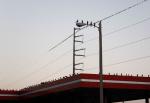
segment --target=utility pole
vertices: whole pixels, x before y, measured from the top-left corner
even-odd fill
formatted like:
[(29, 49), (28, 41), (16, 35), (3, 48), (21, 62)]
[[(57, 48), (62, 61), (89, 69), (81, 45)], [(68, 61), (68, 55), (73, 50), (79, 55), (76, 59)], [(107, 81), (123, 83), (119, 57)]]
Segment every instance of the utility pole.
[(100, 87), (100, 103), (104, 103), (103, 100), (104, 96), (103, 98), (103, 60), (102, 47), (102, 31), (101, 22), (100, 20), (98, 28), (99, 34), (99, 75), (100, 79), (99, 77)]
[(103, 88), (103, 61), (102, 46), (102, 28), (101, 24), (102, 20), (100, 21), (98, 26), (97, 27), (95, 22), (93, 25), (92, 21), (90, 24), (87, 20), (87, 23), (85, 23), (82, 21), (83, 22), (78, 22), (78, 21), (77, 19), (76, 25), (79, 27), (88, 26), (92, 26), (97, 28), (99, 33), (99, 87), (100, 93), (99, 91), (100, 99), (100, 103), (104, 103)]
[(149, 98), (147, 97), (146, 96), (145, 103), (149, 103)]

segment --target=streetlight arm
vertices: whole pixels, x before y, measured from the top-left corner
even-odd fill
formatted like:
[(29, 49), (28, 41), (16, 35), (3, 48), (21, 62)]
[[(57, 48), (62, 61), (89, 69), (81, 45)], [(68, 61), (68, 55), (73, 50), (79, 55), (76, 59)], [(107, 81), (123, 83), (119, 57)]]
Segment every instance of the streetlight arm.
[(100, 27), (95, 25), (97, 24), (96, 23), (92, 23), (91, 21), (90, 25), (87, 21), (87, 23), (80, 22), (76, 22), (76, 26), (78, 27), (82, 27), (86, 25), (87, 26), (92, 26), (98, 28)]

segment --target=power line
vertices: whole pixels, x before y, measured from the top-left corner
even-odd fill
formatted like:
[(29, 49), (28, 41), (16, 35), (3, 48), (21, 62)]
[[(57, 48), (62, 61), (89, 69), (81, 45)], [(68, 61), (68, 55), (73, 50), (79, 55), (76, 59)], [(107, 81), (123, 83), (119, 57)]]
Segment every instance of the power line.
[(50, 47), (49, 52), (56, 48), (57, 47), (62, 44), (70, 38), (71, 38), (73, 34), (72, 34), (66, 38), (51, 48)]
[[(115, 63), (104, 65), (104, 67), (113, 66), (126, 63), (131, 62), (138, 61), (139, 60), (146, 59), (150, 58), (150, 55), (146, 56), (140, 57), (135, 58), (122, 61)], [(94, 70), (98, 68), (98, 66), (94, 66), (96, 67), (89, 67), (91, 68), (87, 70), (90, 71), (92, 70), (90, 69)]]
[[(120, 28), (116, 30), (110, 32), (103, 35), (103, 38), (118, 32), (132, 27), (145, 22), (150, 20), (150, 17), (146, 18), (142, 20), (135, 23), (131, 24), (128, 25)], [(95, 40), (99, 39), (98, 38), (98, 36), (95, 37), (84, 42), (89, 42)]]
[[(72, 63), (69, 64), (59, 69), (55, 72), (50, 75), (47, 76), (39, 80), (40, 81), (41, 81), (47, 78), (57, 74), (61, 72), (62, 71), (63, 71), (67, 68), (73, 65), (72, 64)], [(97, 55), (97, 53), (92, 53), (87, 55), (84, 57), (86, 58), (94, 55)], [(84, 58), (81, 58), (76, 61), (78, 62), (84, 59)]]
[[(122, 10), (118, 12), (114, 13), (113, 14), (102, 19), (100, 20), (104, 20), (103, 21), (112, 17), (116, 15), (121, 14), (121, 13), (126, 11), (139, 5), (149, 0), (144, 0), (140, 2), (128, 7), (128, 8)], [(64, 43), (66, 41), (74, 35), (72, 34), (70, 35), (66, 38), (51, 48), (50, 47), (49, 52), (53, 50), (57, 47)], [(78, 33), (81, 29), (82, 30), (86, 28), (90, 26), (86, 26), (77, 31)], [(101, 22), (99, 21), (95, 21), (97, 22), (93, 22), (96, 23)]]
[(22, 81), (32, 76), (34, 75), (32, 74), (35, 74), (40, 71), (44, 69), (45, 67), (45, 70), (47, 66), (51, 64), (53, 64), (59, 60), (60, 60), (61, 57), (61, 59), (65, 56), (70, 52), (71, 52), (72, 48), (71, 50), (69, 50), (64, 53), (56, 58), (57, 59), (52, 60), (46, 64), (42, 66), (34, 71), (28, 74), (21, 78), (20, 78), (17, 80), (13, 82), (6, 85), (7, 86), (8, 86), (17, 82), (17, 83)]
[(105, 67), (112, 66), (121, 64), (129, 62), (136, 61), (144, 59), (146, 59), (150, 58), (150, 56), (145, 56), (141, 57), (130, 59), (122, 61), (119, 62), (106, 65), (103, 66)]
[[(110, 18), (119, 14), (121, 14), (121, 13), (126, 11), (139, 5), (144, 3), (145, 2), (149, 0), (144, 0), (140, 2), (128, 7), (128, 8), (122, 10), (113, 14), (102, 19), (100, 20), (103, 21)], [(94, 22), (97, 23), (101, 21), (96, 21), (98, 22)]]
[(71, 62), (69, 65), (64, 66), (64, 67), (59, 69), (55, 72), (50, 75), (47, 76), (39, 80), (38, 81), (38, 82), (48, 78), (53, 76), (61, 72), (62, 71), (63, 71), (67, 68), (73, 65), (72, 64)]
[[(122, 61), (115, 63), (104, 65), (104, 67), (106, 67), (118, 65), (130, 62), (138, 61), (144, 59), (149, 59), (150, 57), (150, 55), (146, 56), (140, 57), (135, 58)], [(92, 70), (90, 69), (94, 70), (99, 67), (93, 67), (87, 70), (90, 71)]]
[(150, 35), (149, 37), (146, 37), (139, 40), (134, 41), (121, 45), (114, 47), (103, 51), (106, 52), (116, 49), (120, 48), (134, 44), (144, 41), (150, 39)]
[[(128, 43), (116, 46), (109, 49), (103, 50), (104, 53), (117, 49), (127, 46), (138, 43), (143, 41), (148, 40), (150, 39), (150, 35), (149, 37), (147, 37), (137, 40), (130, 42), (128, 42)], [(97, 52), (95, 53), (93, 53), (86, 56), (86, 57), (96, 55), (99, 53)]]
[[(150, 56), (145, 56), (141, 57), (130, 59), (123, 61), (111, 64), (105, 65), (104, 66), (104, 67), (117, 65), (125, 63), (139, 60), (144, 59), (150, 58)], [(72, 65), (72, 63), (68, 64), (70, 65), (63, 66), (65, 67), (59, 69), (55, 72), (50, 75), (47, 76), (39, 80), (40, 81), (52, 76), (57, 74), (61, 72), (59, 71), (64, 71), (64, 70)], [(86, 57), (86, 58), (94, 55), (97, 55), (99, 53), (90, 53), (92, 54), (88, 54)], [(80, 58), (82, 59), (78, 59), (77, 61), (83, 60), (85, 58)]]
[[(140, 2), (129, 7), (120, 11), (113, 14), (109, 16), (102, 19), (100, 20), (104, 20), (103, 21), (110, 18), (123, 12), (128, 10), (141, 4), (145, 2), (146, 1), (147, 1), (149, 0), (145, 0), (141, 2)], [(73, 34), (70, 35), (66, 38), (51, 48), (50, 47), (49, 52), (53, 50), (62, 44), (70, 38), (71, 38)], [(81, 29), (82, 30), (88, 27), (89, 26), (86, 26), (77, 31), (78, 33)], [(50, 64), (47, 64), (43, 67), (45, 67)], [(96, 23), (100, 22), (98, 21), (96, 22), (94, 23)], [(32, 75), (34, 72), (36, 71), (32, 72)]]
[[(137, 22), (123, 27), (113, 31), (106, 34), (103, 35), (106, 36), (107, 36), (120, 31), (134, 26), (142, 23), (146, 21), (150, 20), (150, 17), (147, 18)], [(147, 38), (143, 38), (139, 40), (134, 41), (121, 45), (108, 49), (103, 51), (103, 52), (107, 52), (111, 51), (115, 49), (121, 48), (127, 46), (141, 42), (145, 40), (146, 40), (150, 39), (150, 37), (145, 37)], [(99, 53), (93, 53), (88, 55), (85, 57), (96, 55)], [(87, 42), (91, 41), (98, 38), (93, 38), (95, 39), (91, 39), (84, 42)], [(72, 50), (72, 49), (71, 48), (71, 50)]]
[[(41, 67), (37, 70), (27, 75), (21, 79), (18, 79), (22, 81), (24, 79), (26, 79), (26, 77), (30, 77), (31, 76), (37, 72), (41, 70), (43, 70), (43, 68), (45, 68), (50, 64), (52, 64), (56, 62), (69, 53), (69, 52), (73, 49), (69, 50), (61, 55), (62, 56), (57, 57), (55, 60), (51, 61), (45, 65)], [(107, 52), (112, 51), (112, 50), (120, 48), (134, 44), (144, 41), (150, 39), (150, 35), (149, 37), (146, 37), (139, 40), (134, 41), (121, 45), (108, 49), (107, 49), (103, 51), (104, 53)], [(98, 55), (98, 52), (94, 53), (93, 53), (86, 55), (86, 58), (94, 55)], [(62, 68), (57, 71), (55, 71), (57, 72), (53, 74), (56, 74), (59, 70), (63, 69)], [(82, 59), (76, 60), (78, 61), (83, 59), (85, 58), (80, 58)], [(14, 82), (20, 82), (18, 80)], [(69, 66), (71, 65), (70, 63)], [(64, 68), (67, 66), (63, 67)], [(48, 77), (50, 77), (49, 75)]]
[[(46, 64), (42, 66), (38, 69), (35, 71), (34, 71), (20, 79), (14, 82), (19, 82), (21, 80), (22, 82), (23, 79), (27, 79), (27, 77), (29, 77), (41, 70), (42, 70), (47, 67), (47, 66), (56, 62), (61, 59), (70, 52), (71, 52), (72, 49), (69, 50), (58, 57), (54, 60), (49, 62)], [(108, 49), (107, 49), (103, 51), (104, 53), (107, 52), (120, 48), (134, 44), (144, 41), (150, 39), (150, 35), (149, 37), (146, 37), (139, 40), (134, 41), (124, 44), (118, 46)], [(93, 56), (93, 55), (97, 55), (99, 53), (97, 52), (95, 53), (94, 53), (86, 55), (86, 57)]]
[[(23, 79), (27, 79), (27, 77), (29, 77), (41, 70), (44, 70), (42, 69), (47, 67), (47, 66), (56, 62), (59, 60), (61, 59), (59, 58), (62, 58), (70, 52), (71, 52), (72, 49), (69, 50), (58, 57), (54, 60), (49, 62), (46, 64), (42, 66), (38, 69), (35, 71), (34, 71), (20, 79), (15, 81), (15, 82), (19, 82), (25, 80)], [(150, 37), (146, 37), (144, 38), (143, 38), (139, 40), (134, 41), (121, 45), (108, 49), (107, 49), (103, 51), (104, 53), (107, 52), (112, 51), (112, 50), (120, 48), (134, 44), (144, 41), (150, 39)], [(94, 53), (86, 55), (86, 57), (93, 56), (94, 55), (98, 55), (98, 52)], [(83, 59), (84, 58), (78, 60), (78, 61)], [(59, 69), (60, 70), (63, 68)], [(69, 65), (71, 65), (70, 63)], [(56, 74), (55, 72), (54, 74)], [(48, 77), (50, 77), (49, 75)]]
[[(114, 47), (103, 51), (106, 52), (116, 49), (124, 47), (130, 45), (141, 42), (142, 41), (144, 41), (150, 39), (150, 37), (145, 37), (147, 38), (143, 38), (139, 40), (134, 41), (121, 45)], [(150, 56), (145, 56), (147, 57), (141, 57), (127, 60), (112, 64), (106, 65), (103, 66), (105, 67), (115, 65), (121, 64), (124, 63), (138, 60), (143, 59), (149, 58)], [(64, 70), (65, 68), (66, 70), (66, 65), (64, 69), (62, 69), (62, 68), (58, 70), (58, 71), (51, 75), (44, 78), (44, 79), (48, 77), (52, 77), (51, 76), (58, 73), (59, 72)], [(97, 53), (91, 53), (93, 54), (89, 54), (85, 57), (90, 57), (91, 56), (99, 54)], [(147, 20), (150, 19), (150, 18), (146, 19), (145, 19), (137, 23), (134, 24), (138, 24)], [(67, 67), (72, 65), (70, 64), (68, 65), (67, 66)], [(78, 59), (80, 60), (84, 59), (82, 58), (83, 59)]]
[[(147, 40), (149, 40), (150, 39), (150, 35), (149, 37), (146, 37), (135, 41), (129, 42), (125, 44), (119, 45), (109, 49), (103, 50), (104, 53), (114, 50), (120, 48), (134, 44)], [(99, 54), (97, 53), (99, 52), (95, 53), (93, 54)]]
[[(144, 41), (150, 39), (150, 37), (146, 37), (144, 38), (143, 38), (139, 40), (134, 41), (121, 45), (108, 49), (103, 51), (104, 52), (112, 51), (112, 50), (120, 48), (134, 44)], [(86, 58), (91, 56), (96, 55), (99, 53), (97, 52), (95, 53), (93, 53), (86, 55)], [(70, 50), (64, 53), (67, 54), (69, 51), (70, 53)], [(83, 59), (83, 58), (80, 59), (76, 61), (79, 61)], [(56, 60), (59, 59), (58, 57)], [(64, 55), (65, 54), (61, 55), (64, 56)], [(69, 66), (71, 65), (70, 63)], [(61, 70), (60, 68), (59, 70)], [(65, 67), (66, 67), (66, 66), (65, 65)], [(67, 65), (67, 67), (68, 67), (68, 66)], [(56, 73), (55, 72), (55, 74), (56, 74)], [(48, 77), (49, 77), (49, 76), (48, 75)]]
[[(67, 68), (73, 65), (72, 64), (72, 63), (69, 64), (59, 69), (55, 72), (50, 75), (47, 76), (39, 80), (40, 81), (41, 81), (49, 77), (53, 77), (52, 76), (57, 74), (61, 72), (62, 71), (63, 71)], [(82, 59), (78, 59), (77, 61), (83, 60), (85, 58), (80, 58)]]
[(137, 22), (123, 27), (108, 33), (104, 34), (103, 37), (106, 37), (107, 36), (115, 33), (121, 31), (125, 29), (128, 29), (129, 28), (137, 25), (145, 22), (149, 20), (150, 20), (150, 17), (146, 18), (142, 20)]

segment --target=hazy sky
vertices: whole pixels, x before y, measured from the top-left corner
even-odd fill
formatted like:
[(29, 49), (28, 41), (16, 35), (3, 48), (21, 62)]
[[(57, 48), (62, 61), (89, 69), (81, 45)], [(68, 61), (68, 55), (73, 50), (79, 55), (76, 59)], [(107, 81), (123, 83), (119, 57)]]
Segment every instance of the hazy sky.
[[(68, 36), (73, 33), (73, 27), (75, 27), (75, 22), (77, 19), (82, 20), (96, 21), (101, 19), (114, 13), (143, 0), (0, 0), (0, 88), (18, 89), (44, 81), (50, 80), (60, 76), (67, 75), (72, 73), (72, 38), (59, 47), (51, 52), (47, 51), (56, 44)], [(150, 1), (147, 2), (121, 14), (102, 22), (103, 29), (103, 35), (108, 33), (112, 34), (103, 37), (103, 50), (110, 50), (108, 51), (103, 53), (104, 57), (104, 73), (121, 73), (125, 74), (127, 73), (136, 75), (137, 74), (142, 75), (142, 74), (146, 75), (150, 74), (150, 58), (146, 58), (135, 61), (129, 62), (124, 63), (116, 65), (110, 65), (114, 64), (132, 59), (148, 56), (150, 56), (150, 39), (144, 39), (150, 37), (150, 20), (147, 18), (150, 18)], [(84, 62), (84, 73), (98, 73), (98, 39), (89, 40), (93, 38), (97, 38), (98, 32), (96, 28), (88, 28), (78, 33), (84, 35), (84, 41), (89, 41), (77, 47), (86, 47), (86, 56), (84, 59), (80, 59), (80, 61)], [(109, 33), (123, 27), (143, 21), (141, 20), (146, 20), (138, 24), (114, 33)], [(143, 39), (142, 41), (126, 46), (111, 50), (109, 49), (132, 42), (137, 41)]]

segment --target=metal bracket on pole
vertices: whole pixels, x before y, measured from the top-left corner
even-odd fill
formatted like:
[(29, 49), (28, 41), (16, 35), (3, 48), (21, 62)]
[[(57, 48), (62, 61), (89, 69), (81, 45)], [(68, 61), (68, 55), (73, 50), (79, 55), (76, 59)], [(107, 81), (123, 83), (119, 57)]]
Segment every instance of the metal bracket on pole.
[(77, 40), (74, 42), (78, 42), (83, 43), (83, 41), (79, 41)]
[[(76, 66), (79, 66), (79, 65), (84, 65), (84, 63), (76, 63), (76, 57), (79, 57), (80, 56), (80, 57), (85, 57), (85, 48), (76, 49), (76, 43), (82, 43), (82, 44), (85, 43), (83, 42), (83, 37), (84, 35), (76, 35), (75, 33), (76, 33), (76, 30), (78, 30), (78, 29), (74, 28), (74, 33), (73, 33), (73, 75), (75, 75), (75, 72), (76, 70), (80, 70), (83, 71), (83, 69), (76, 69)], [(81, 53), (81, 51), (84, 51), (84, 54), (83, 53), (82, 54), (80, 54)], [(80, 38), (82, 37), (82, 40)], [(78, 53), (76, 54), (76, 52)], [(77, 40), (78, 39), (78, 40)], [(79, 39), (80, 39), (80, 40)]]
[(82, 36), (83, 37), (85, 35), (78, 35), (74, 37), (78, 38), (76, 37), (81, 37)]
[(83, 65), (85, 63), (78, 63), (74, 65), (81, 65), (82, 64)]
[(83, 48), (75, 50), (76, 52), (79, 51), (85, 50), (85, 48)]
[(76, 69), (74, 70), (78, 70), (85, 71), (83, 69)]
[(85, 55), (75, 54), (75, 56), (81, 56), (85, 57)]

